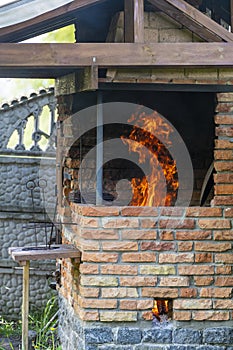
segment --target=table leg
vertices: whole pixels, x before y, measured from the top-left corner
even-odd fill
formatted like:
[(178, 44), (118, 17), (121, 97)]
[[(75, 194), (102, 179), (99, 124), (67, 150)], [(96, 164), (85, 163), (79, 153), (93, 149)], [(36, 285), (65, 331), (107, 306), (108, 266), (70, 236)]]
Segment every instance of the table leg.
[(23, 292), (22, 311), (22, 350), (28, 350), (28, 326), (29, 306), (29, 274), (30, 262), (26, 261), (23, 267)]

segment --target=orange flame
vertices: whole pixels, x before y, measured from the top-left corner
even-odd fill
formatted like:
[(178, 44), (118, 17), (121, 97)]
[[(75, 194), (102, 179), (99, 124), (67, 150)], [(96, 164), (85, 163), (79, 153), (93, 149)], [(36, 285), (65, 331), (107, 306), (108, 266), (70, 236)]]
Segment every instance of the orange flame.
[[(124, 143), (128, 144), (129, 150), (131, 152), (137, 152), (139, 156), (139, 163), (145, 163), (147, 152), (150, 151), (152, 155), (149, 160), (152, 171), (151, 174), (144, 176), (142, 179), (138, 178), (134, 178), (131, 180), (132, 192), (132, 199), (130, 205), (135, 206), (159, 206), (163, 205), (168, 206), (173, 205), (176, 199), (179, 184), (176, 163), (173, 159), (169, 151), (172, 144), (170, 136), (174, 131), (170, 124), (169, 124), (155, 111), (150, 115), (146, 115), (144, 113), (133, 115), (127, 122), (134, 122), (134, 127), (128, 138), (124, 136), (121, 137)], [(154, 135), (159, 135), (158, 137)]]
[(160, 320), (160, 316), (165, 315), (167, 315), (169, 311), (169, 304), (168, 300), (155, 300), (154, 302), (154, 306), (152, 310), (153, 315), (159, 320)]

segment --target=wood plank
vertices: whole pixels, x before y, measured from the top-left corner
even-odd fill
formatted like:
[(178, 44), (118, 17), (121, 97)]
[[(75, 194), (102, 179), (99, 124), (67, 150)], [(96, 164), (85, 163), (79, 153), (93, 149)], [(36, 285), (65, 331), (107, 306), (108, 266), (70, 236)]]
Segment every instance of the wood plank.
[(57, 29), (75, 22), (74, 21), (74, 13), (79, 10), (87, 8), (90, 6), (106, 1), (104, 0), (74, 0), (69, 3), (31, 19), (6, 27), (0, 28), (0, 42), (16, 42), (25, 40), (47, 32)]
[[(81, 254), (79, 250), (72, 245), (54, 245), (53, 244), (52, 249), (45, 249), (45, 246), (38, 247), (38, 250), (30, 249), (31, 248), (29, 247), (23, 247), (18, 248), (12, 247), (8, 249), (10, 256), (11, 254), (12, 259), (18, 262), (24, 261), (35, 260), (57, 259), (62, 258), (80, 258)], [(30, 250), (23, 250), (25, 249), (29, 249)]]
[(150, 44), (128, 43), (96, 43), (74, 44), (12, 44), (0, 43), (0, 71), (7, 69), (14, 69), (16, 73), (20, 69), (27, 69), (31, 71), (35, 70), (52, 69), (74, 70), (79, 68), (92, 66), (93, 59), (94, 57), (99, 68), (118, 67), (211, 67), (215, 66), (220, 67), (233, 67), (233, 43), (160, 43)]
[(0, 77), (43, 77), (47, 76), (56, 78), (66, 73), (74, 72), (78, 69), (92, 66), (94, 56), (99, 68), (126, 67), (165, 67), (170, 68), (175, 67), (179, 68), (194, 67), (233, 67), (233, 43), (160, 43), (150, 44), (128, 43), (96, 43), (74, 44), (12, 44), (0, 43)]
[(198, 36), (207, 41), (220, 42), (220, 41), (229, 42), (233, 42), (233, 34), (229, 32), (220, 25), (198, 10), (183, 0), (147, 0), (158, 9), (162, 11), (172, 18), (186, 27), (193, 32)]
[(28, 327), (29, 307), (29, 274), (30, 262), (26, 261), (25, 265), (23, 267), (23, 287), (22, 306), (22, 350), (28, 350), (29, 348), (28, 335)]
[(230, 0), (230, 4), (231, 18), (231, 32), (233, 32), (233, 0)]
[(124, 26), (125, 42), (134, 43), (132, 42), (143, 43), (144, 41), (144, 0), (125, 0), (124, 4)]

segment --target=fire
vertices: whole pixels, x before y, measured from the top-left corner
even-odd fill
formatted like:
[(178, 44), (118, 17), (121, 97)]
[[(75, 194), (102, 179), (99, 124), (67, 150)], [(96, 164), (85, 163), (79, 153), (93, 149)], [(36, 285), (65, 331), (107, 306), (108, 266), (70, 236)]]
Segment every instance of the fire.
[(172, 144), (170, 136), (173, 132), (173, 129), (169, 123), (164, 120), (155, 110), (151, 115), (147, 115), (143, 112), (139, 114), (132, 115), (128, 122), (134, 122), (134, 126), (128, 138), (122, 137), (123, 142), (128, 145), (130, 152), (137, 152), (139, 157), (139, 164), (145, 163), (147, 151), (151, 152), (151, 156), (149, 160), (152, 171), (150, 175), (145, 175), (142, 179), (138, 178), (134, 178), (131, 180), (132, 192), (132, 200), (130, 205), (135, 206), (160, 206), (162, 205), (169, 206), (173, 205), (176, 199), (178, 187), (179, 186), (176, 162), (172, 157), (169, 150)]
[(161, 316), (165, 316), (168, 315), (169, 311), (169, 304), (168, 300), (155, 300), (154, 302), (154, 306), (152, 310), (153, 315), (160, 321), (161, 320)]

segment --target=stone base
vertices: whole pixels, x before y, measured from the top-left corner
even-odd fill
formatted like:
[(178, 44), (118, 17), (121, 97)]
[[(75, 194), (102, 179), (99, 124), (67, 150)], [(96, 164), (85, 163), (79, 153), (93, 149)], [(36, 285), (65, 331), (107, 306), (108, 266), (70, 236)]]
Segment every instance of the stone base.
[(60, 309), (59, 334), (63, 350), (154, 350), (233, 350), (233, 327), (217, 327), (198, 329), (194, 328), (176, 327), (172, 325), (165, 327), (152, 326), (147, 328), (143, 327), (138, 328), (133, 322), (130, 326), (121, 323), (117, 324), (88, 323), (82, 321), (75, 315), (73, 310), (64, 298), (60, 298)]

